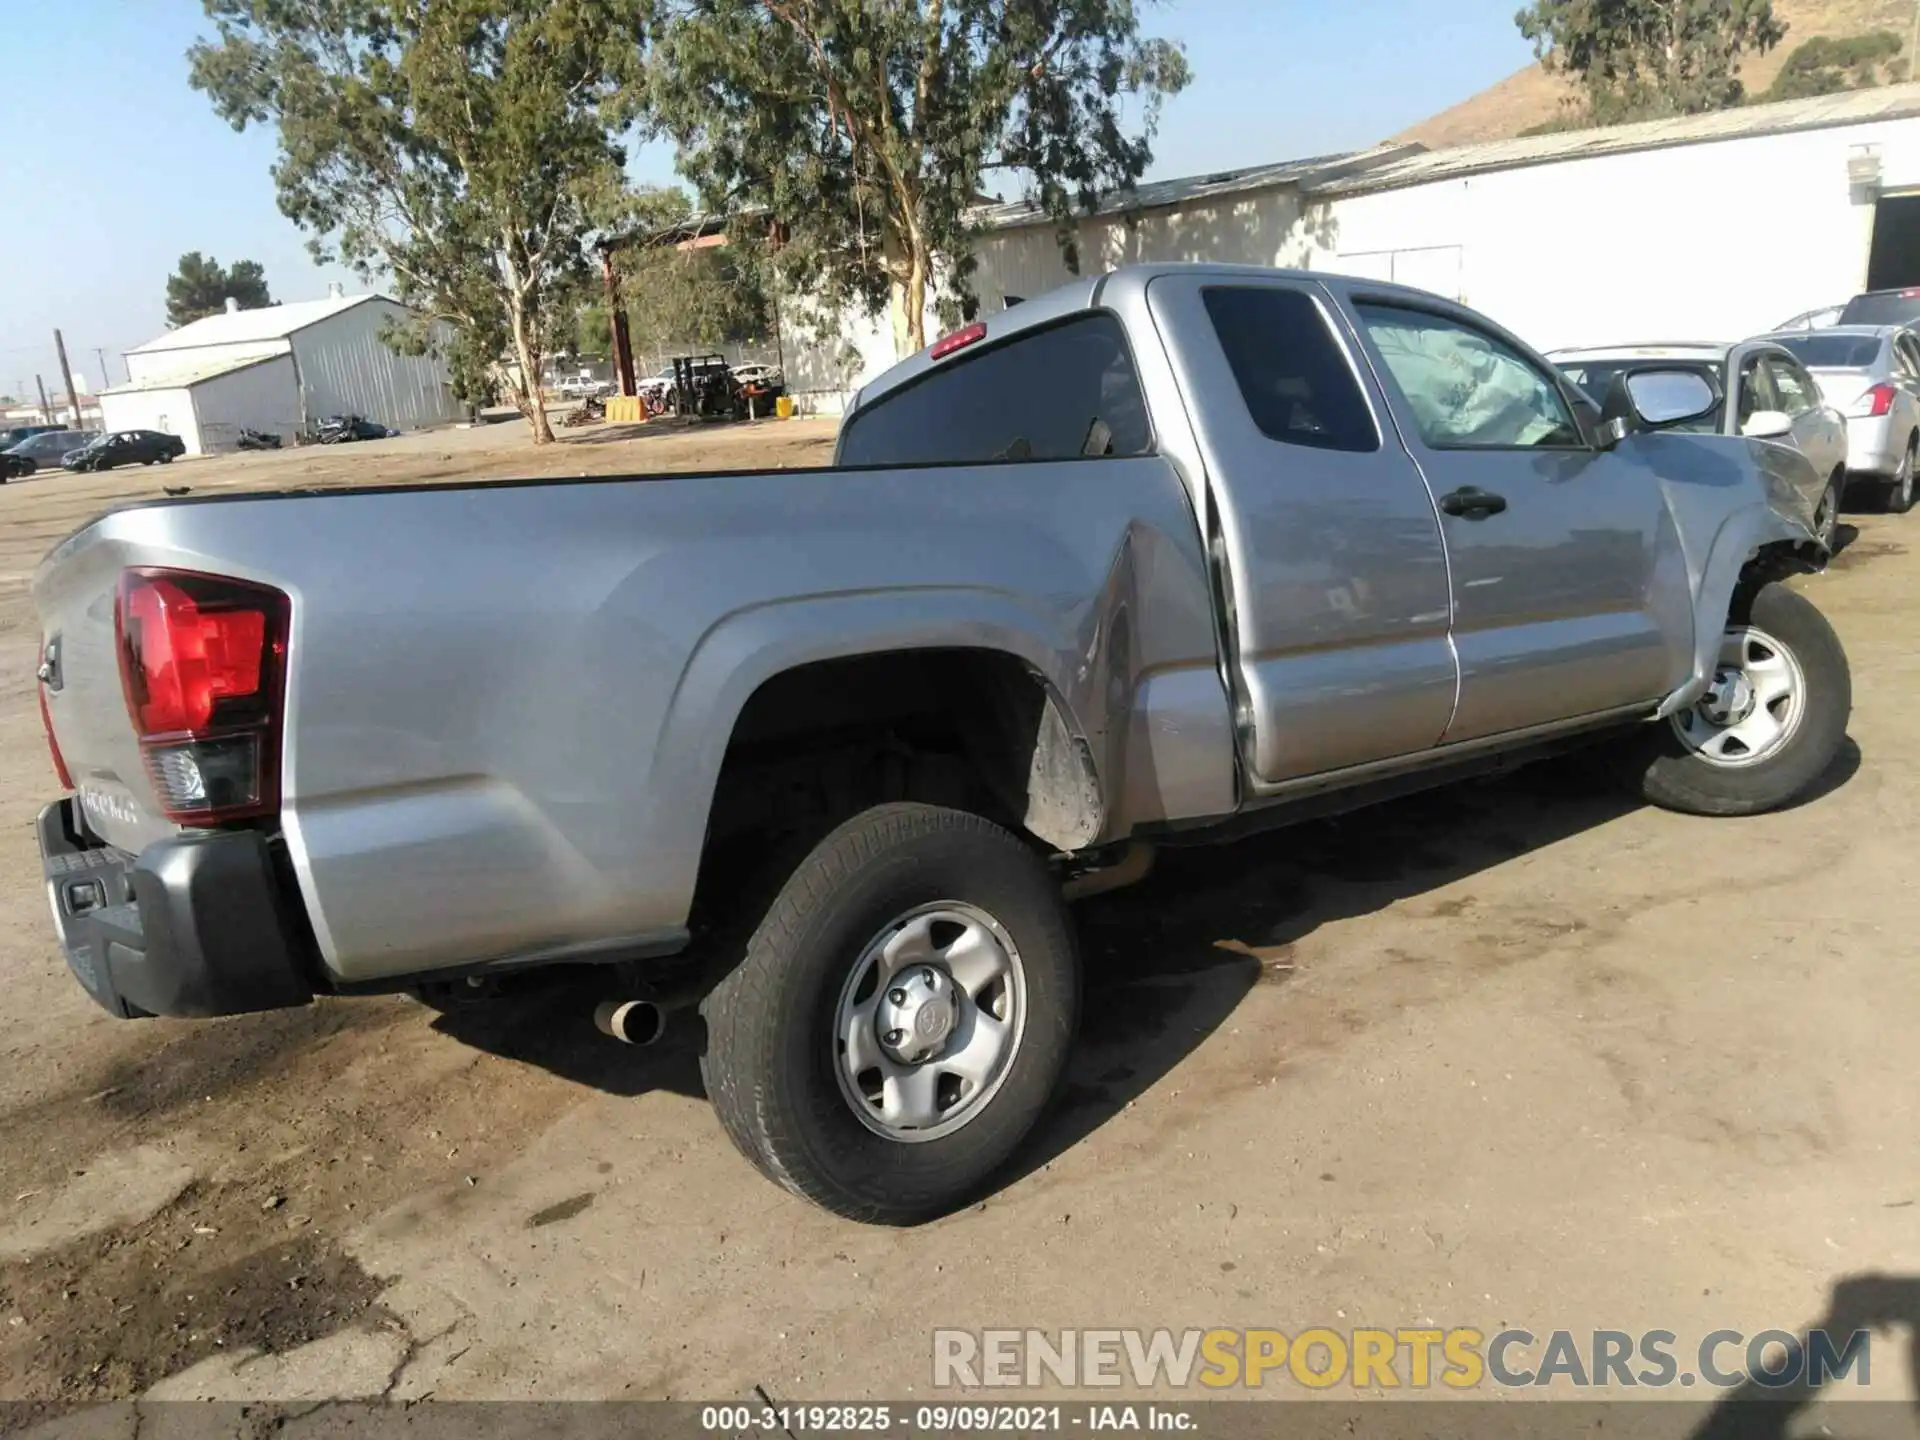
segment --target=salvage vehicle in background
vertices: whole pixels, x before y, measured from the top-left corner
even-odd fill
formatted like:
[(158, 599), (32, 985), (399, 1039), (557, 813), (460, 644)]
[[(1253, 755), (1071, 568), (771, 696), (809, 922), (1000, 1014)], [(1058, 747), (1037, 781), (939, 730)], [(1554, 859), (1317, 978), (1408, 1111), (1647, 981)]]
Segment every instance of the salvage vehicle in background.
[(100, 438), (98, 432), (62, 429), (40, 432), (13, 445), (7, 453), (30, 460), (38, 470), (59, 467), (68, 456), (75, 453)]
[(120, 465), (167, 463), (185, 453), (184, 443), (178, 436), (151, 430), (126, 430), (96, 436), (87, 445), (66, 455), (62, 461), (64, 468), (77, 472), (110, 470)]
[(311, 439), (321, 444), (334, 444), (391, 438), (399, 433), (386, 426), (355, 415), (335, 415), (321, 418), (315, 425)]
[(829, 470), (433, 484), (147, 502), (101, 516), (53, 548), (32, 581), (43, 643), (39, 696), (64, 797), (39, 817), (44, 874), (70, 968), (112, 1014), (218, 1015), (306, 1003), (315, 993), (465, 989), (501, 972), (593, 961), (624, 997), (602, 1023), (645, 1039), (676, 999), (701, 1006), (704, 1085), (731, 1140), (769, 1178), (848, 1217), (903, 1224), (976, 1196), (1021, 1145), (1059, 1084), (1075, 1031), (1081, 975), (1066, 900), (1140, 878), (1158, 845), (1208, 844), (1593, 743), (1646, 800), (1697, 815), (1753, 815), (1803, 798), (1837, 755), (1852, 703), (1846, 654), (1812, 603), (1780, 582), (1813, 539), (1810, 507), (1757, 440), (1663, 431), (1711, 413), (1717, 391), (1687, 367), (1639, 365), (1592, 414), (1548, 361), (1467, 308), (1405, 287), (1248, 267), (1147, 265), (1082, 279), (941, 339), (858, 394)]
[(1772, 442), (1760, 454), (1781, 479), (1803, 494), (1814, 509), (1814, 532), (1823, 547), (1831, 549), (1846, 495), (1849, 440), (1846, 418), (1822, 396), (1822, 391), (1788, 347), (1770, 338), (1729, 345), (1718, 343), (1656, 344), (1553, 351), (1548, 354), (1564, 375), (1601, 404), (1614, 380), (1648, 364), (1672, 365), (1708, 378), (1720, 397), (1733, 396), (1733, 405), (1721, 404), (1683, 428), (1702, 433), (1716, 432)]
[[(1833, 323), (1840, 326), (1881, 326), (1890, 325), (1905, 326), (1920, 322), (1920, 287), (1898, 287), (1865, 292), (1855, 296), (1846, 303)], [(1781, 329), (1796, 328), (1782, 325)]]
[(1916, 459), (1920, 454), (1920, 339), (1903, 326), (1854, 326), (1762, 337), (1787, 349), (1807, 368), (1827, 399), (1843, 411), (1848, 435), (1847, 465), (1852, 481), (1868, 481), (1877, 491), (1886, 511), (1905, 514), (1913, 504)]
[(1833, 305), (1801, 313), (1779, 323), (1772, 327), (1771, 333), (1828, 328), (1839, 323), (1845, 306)]
[(11, 479), (22, 478), (36, 472), (37, 464), (32, 458), (9, 451), (0, 451), (0, 485)]

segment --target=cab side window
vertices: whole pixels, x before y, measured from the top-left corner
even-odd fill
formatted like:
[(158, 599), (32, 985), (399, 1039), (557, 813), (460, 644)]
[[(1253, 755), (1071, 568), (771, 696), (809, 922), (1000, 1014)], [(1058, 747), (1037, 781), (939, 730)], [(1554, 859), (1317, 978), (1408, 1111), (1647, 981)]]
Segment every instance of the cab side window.
[(1767, 356), (1765, 363), (1780, 409), (1794, 419), (1808, 413), (1819, 406), (1819, 393), (1810, 377), (1795, 364), (1779, 356)]
[(1109, 313), (1093, 313), (1017, 336), (971, 354), (964, 351), (855, 414), (839, 449), (843, 465), (966, 464), (1120, 458), (1148, 453), (1153, 444), (1145, 402), (1119, 320)]
[(1426, 444), (1437, 449), (1581, 448), (1586, 445), (1558, 383), (1541, 367), (1499, 339), (1468, 324), (1440, 314), (1377, 302), (1360, 301), (1354, 305), (1373, 343), (1401, 391)]
[(1358, 381), (1315, 301), (1303, 291), (1270, 287), (1207, 287), (1202, 300), (1256, 428), (1272, 440), (1324, 449), (1371, 453), (1379, 448), (1378, 431)]
[(1759, 356), (1750, 356), (1742, 363), (1737, 386), (1737, 426), (1743, 429), (1754, 414), (1774, 408), (1771, 394)]

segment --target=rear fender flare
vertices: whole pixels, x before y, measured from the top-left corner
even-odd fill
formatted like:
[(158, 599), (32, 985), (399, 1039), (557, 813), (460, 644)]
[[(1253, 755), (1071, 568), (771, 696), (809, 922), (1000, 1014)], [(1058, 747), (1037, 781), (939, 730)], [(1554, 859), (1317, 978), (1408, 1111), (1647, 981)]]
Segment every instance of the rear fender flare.
[(782, 602), (735, 613), (710, 629), (696, 648), (675, 687), (653, 760), (648, 790), (654, 798), (653, 833), (691, 840), (658, 857), (662, 867), (675, 871), (667, 887), (691, 897), (710, 808), (734, 727), (747, 703), (762, 684), (783, 672), (821, 661), (916, 649), (967, 649), (1002, 652), (1023, 663), (1048, 694), (1045, 764), (1080, 772), (1079, 803), (1051, 820), (1084, 845), (1103, 830), (1109, 802), (1095, 763), (1100, 731), (1087, 725), (1083, 708), (1102, 693), (1105, 679), (1082, 674), (1081, 655), (1069, 636), (1051, 634), (1040, 616), (1008, 595), (979, 589), (929, 589), (907, 592), (878, 592)]

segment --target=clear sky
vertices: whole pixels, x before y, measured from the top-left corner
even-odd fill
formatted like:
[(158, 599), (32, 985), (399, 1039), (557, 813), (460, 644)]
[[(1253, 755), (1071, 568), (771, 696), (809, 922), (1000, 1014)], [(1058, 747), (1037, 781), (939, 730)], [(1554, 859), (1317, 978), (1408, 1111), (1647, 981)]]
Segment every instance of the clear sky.
[[(126, 379), (120, 354), (163, 329), (165, 279), (185, 250), (262, 262), (276, 300), (319, 298), (331, 278), (359, 283), (313, 265), (301, 234), (276, 208), (270, 174), (275, 144), (270, 132), (233, 133), (187, 83), (184, 51), (208, 27), (195, 0), (19, 0), (4, 6), (8, 78), (0, 93), (6, 202), (0, 227), (0, 394), (32, 395), (36, 371), (59, 389), (51, 332), (61, 326), (74, 369), (90, 387), (99, 383), (102, 350), (111, 382)], [(1375, 142), (1524, 66), (1532, 55), (1512, 22), (1516, 0), (1175, 0), (1146, 9), (1148, 31), (1185, 41), (1196, 79), (1166, 107), (1151, 178), (1163, 178), (1343, 150)], [(638, 150), (634, 178), (661, 183), (673, 179), (671, 149), (655, 144)]]

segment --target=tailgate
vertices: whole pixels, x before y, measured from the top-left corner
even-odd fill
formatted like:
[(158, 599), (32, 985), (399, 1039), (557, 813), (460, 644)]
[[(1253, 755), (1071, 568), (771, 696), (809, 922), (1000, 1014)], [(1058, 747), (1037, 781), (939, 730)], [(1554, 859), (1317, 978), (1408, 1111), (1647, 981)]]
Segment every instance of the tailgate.
[(78, 795), (87, 825), (101, 838), (131, 853), (179, 829), (159, 814), (124, 698), (115, 641), (115, 599), (121, 569), (128, 560), (123, 544), (103, 537), (98, 521), (59, 546), (38, 571), (32, 590), (39, 617), (44, 679), (40, 686), (51, 728)]

